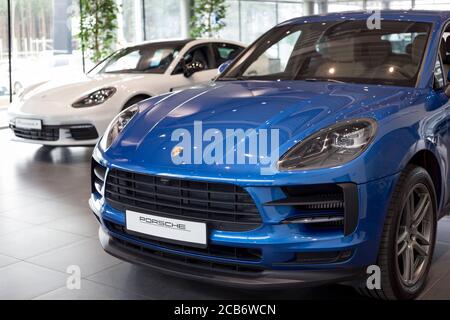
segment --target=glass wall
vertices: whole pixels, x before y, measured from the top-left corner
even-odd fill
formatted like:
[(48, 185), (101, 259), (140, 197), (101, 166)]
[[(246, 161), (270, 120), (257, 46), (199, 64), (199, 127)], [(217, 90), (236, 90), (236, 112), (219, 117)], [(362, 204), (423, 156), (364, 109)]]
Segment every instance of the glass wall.
[(241, 36), (240, 40), (247, 44), (252, 42), (263, 33), (275, 25), (277, 22), (276, 3), (272, 2), (250, 1), (241, 1)]
[(328, 11), (331, 12), (338, 12), (356, 10), (362, 10), (363, 8), (363, 2), (361, 1), (344, 1), (346, 2), (340, 1), (330, 1), (328, 4)]
[(219, 35), (223, 38), (241, 41), (247, 44), (252, 42), (266, 31), (277, 24), (291, 18), (303, 15), (303, 0), (281, 0), (275, 1), (253, 0), (228, 0), (227, 3), (228, 8), (227, 12), (227, 16), (225, 20), (226, 26)]
[(72, 28), (73, 23), (72, 19), (77, 19), (77, 14), (72, 5), (72, 0), (10, 0), (11, 15), (12, 57), (11, 63), (12, 67), (12, 91), (9, 87), (8, 31), (8, 15), (7, 8), (8, 0), (0, 0), (0, 106), (9, 103), (9, 96), (10, 90), (16, 96), (22, 92), (24, 88), (46, 81), (77, 72), (81, 70), (82, 62), (81, 55), (77, 46), (77, 42), (74, 38)]
[(182, 35), (182, 29), (181, 25), (182, 17), (182, 5), (180, 0), (144, 0), (144, 20), (145, 26), (144, 39), (148, 40), (174, 38), (180, 38)]
[(9, 70), (8, 66), (9, 62), (8, 57), (8, 27), (7, 20), (8, 22), (7, 7), (7, 0), (0, 0), (0, 108), (5, 105), (9, 104)]
[[(82, 70), (82, 58), (76, 35), (79, 30), (79, 0), (5, 0), (0, 0), (0, 106), (8, 102), (9, 91), (17, 95), (25, 87), (64, 75), (78, 73)], [(309, 0), (227, 0), (226, 26), (220, 33), (220, 37), (228, 39), (239, 40), (247, 44), (252, 42), (263, 33), (280, 22), (309, 13), (321, 13), (325, 10), (329, 12), (339, 12), (353, 10), (369, 10), (386, 8), (397, 9), (417, 9), (450, 10), (450, 0), (316, 0), (311, 5)], [(117, 48), (148, 40), (186, 37), (189, 11), (194, 0), (117, 0), (120, 7), (118, 38)], [(11, 1), (13, 71), (12, 75), (13, 89), (9, 90), (7, 7), (7, 1)]]
[(442, 10), (450, 10), (450, 0), (416, 0), (415, 3), (415, 9)]
[(12, 72), (13, 94), (20, 94), (24, 88), (49, 80), (53, 80), (82, 71), (82, 60), (72, 28), (72, 19), (78, 18), (73, 9), (71, 0), (12, 0), (11, 16), (12, 20)]
[(118, 2), (120, 3), (122, 9), (119, 18), (119, 24), (118, 22), (119, 30), (119, 43), (125, 45), (142, 41), (143, 40), (142, 5), (142, 0), (122, 0)]

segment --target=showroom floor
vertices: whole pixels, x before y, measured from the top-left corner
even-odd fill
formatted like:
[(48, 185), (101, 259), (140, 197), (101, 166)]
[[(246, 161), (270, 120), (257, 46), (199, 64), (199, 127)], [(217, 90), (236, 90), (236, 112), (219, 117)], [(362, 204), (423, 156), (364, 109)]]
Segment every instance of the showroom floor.
[[(352, 289), (342, 286), (333, 286), (317, 288), (262, 292), (247, 292), (216, 287), (173, 278), (120, 261), (104, 253), (96, 239), (98, 226), (87, 205), (89, 194), (89, 167), (92, 148), (57, 148), (50, 151), (39, 146), (11, 142), (9, 130), (0, 130), (0, 299), (246, 299), (266, 298), (281, 299), (304, 299), (359, 298)], [(437, 248), (428, 286), (421, 298), (427, 299), (450, 299), (450, 217), (440, 221)], [(67, 267), (72, 265), (80, 266), (83, 278), (80, 291), (66, 289)]]

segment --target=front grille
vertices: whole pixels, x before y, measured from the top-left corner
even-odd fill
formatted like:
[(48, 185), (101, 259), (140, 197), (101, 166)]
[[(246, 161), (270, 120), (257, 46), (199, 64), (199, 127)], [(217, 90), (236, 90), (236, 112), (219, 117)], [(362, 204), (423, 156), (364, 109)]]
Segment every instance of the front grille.
[(215, 262), (193, 257), (189, 257), (185, 255), (173, 253), (170, 253), (153, 248), (143, 246), (120, 239), (116, 237), (112, 238), (121, 246), (129, 250), (131, 250), (144, 255), (152, 259), (157, 259), (161, 261), (169, 262), (171, 264), (177, 264), (180, 266), (191, 267), (203, 269), (210, 271), (216, 271), (229, 272), (241, 274), (257, 274), (264, 271), (263, 267), (242, 264), (223, 262)]
[(13, 131), (16, 137), (30, 140), (49, 141), (55, 141), (59, 140), (59, 127), (43, 126), (41, 130), (31, 129), (26, 129), (18, 128), (11, 124), (10, 127)]
[(181, 179), (140, 174), (114, 169), (109, 172), (106, 183), (105, 196), (108, 203), (114, 208), (121, 211), (132, 210), (166, 217), (207, 223), (210, 228), (218, 230), (235, 231), (246, 231), (258, 228), (262, 222), (261, 217), (258, 210), (249, 194), (242, 188), (234, 185), (221, 183), (200, 182)]
[(70, 132), (71, 137), (75, 140), (91, 140), (96, 139), (99, 137), (97, 131), (95, 127), (91, 125), (81, 125), (77, 126), (71, 126), (69, 130)]
[(143, 235), (142, 236), (138, 236), (133, 233), (128, 231), (124, 226), (107, 221), (105, 223), (107, 228), (114, 233), (133, 238), (134, 239), (144, 241), (149, 244), (171, 250), (178, 250), (186, 253), (199, 254), (210, 257), (254, 261), (260, 261), (262, 257), (262, 253), (260, 249), (245, 248), (224, 246), (209, 244), (207, 248), (199, 248), (169, 243), (148, 238)]

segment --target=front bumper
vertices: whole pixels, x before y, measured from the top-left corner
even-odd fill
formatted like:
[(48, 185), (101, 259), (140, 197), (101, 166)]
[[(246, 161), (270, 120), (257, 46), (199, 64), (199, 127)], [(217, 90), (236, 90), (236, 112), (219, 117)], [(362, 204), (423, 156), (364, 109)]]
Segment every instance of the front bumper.
[(40, 144), (52, 146), (92, 146), (96, 144), (99, 138), (99, 135), (96, 127), (91, 124), (54, 125), (50, 126), (48, 125), (44, 125), (41, 130), (17, 128), (13, 122), (8, 125), (14, 134), (14, 141)]
[[(280, 200), (280, 186), (272, 185), (263, 186), (259, 185), (244, 187), (256, 203), (263, 221), (258, 228), (241, 232), (211, 229), (208, 235), (209, 245), (240, 249), (259, 250), (262, 258), (251, 261), (237, 257), (230, 258), (218, 256), (211, 256), (207, 253), (168, 245), (126, 233), (125, 212), (111, 206), (100, 193), (94, 190), (90, 200), (92, 210), (102, 225), (100, 233), (102, 244), (107, 252), (122, 259), (149, 266), (162, 271), (189, 278), (225, 284), (254, 287), (273, 286), (291, 284), (314, 285), (331, 282), (345, 282), (359, 276), (366, 267), (376, 263), (380, 238), (391, 194), (398, 176), (394, 175), (366, 183), (357, 185), (357, 219), (355, 229), (350, 233), (346, 233), (342, 230), (312, 230), (299, 223), (285, 224), (285, 219), (290, 215), (290, 210), (282, 206), (266, 206), (265, 203)], [(336, 253), (338, 258), (318, 261), (298, 260), (297, 256)], [(231, 266), (235, 269), (223, 271), (222, 266)], [(101, 161), (104, 166), (109, 167), (105, 162)], [(108, 176), (108, 168), (104, 176)]]
[(285, 288), (288, 286), (316, 286), (330, 283), (347, 282), (364, 277), (364, 269), (360, 268), (350, 269), (318, 270), (296, 270), (292, 271), (284, 270), (266, 270), (253, 274), (247, 274), (227, 272), (215, 271), (205, 268), (194, 267), (190, 264), (181, 262), (175, 263), (174, 262), (155, 255), (146, 254), (141, 251), (127, 247), (120, 241), (110, 236), (101, 226), (99, 229), (99, 238), (102, 246), (105, 251), (115, 257), (136, 264), (144, 266), (163, 273), (183, 278), (225, 286), (255, 289), (262, 288), (267, 289), (274, 288)]
[[(14, 141), (38, 144), (52, 146), (92, 146), (96, 144), (104, 132), (115, 115), (112, 111), (105, 112), (99, 109), (93, 110), (76, 110), (71, 113), (66, 114), (62, 111), (58, 114), (32, 113), (26, 113), (17, 111), (18, 107), (10, 108), (8, 113), (9, 121), (9, 126), (14, 134)], [(15, 127), (16, 118), (38, 120), (42, 120), (42, 130), (23, 130)]]

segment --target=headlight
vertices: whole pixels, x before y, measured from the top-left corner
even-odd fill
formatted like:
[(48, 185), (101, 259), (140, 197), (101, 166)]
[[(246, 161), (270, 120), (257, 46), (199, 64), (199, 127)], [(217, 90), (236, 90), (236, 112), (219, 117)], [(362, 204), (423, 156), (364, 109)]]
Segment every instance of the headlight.
[(100, 147), (104, 150), (108, 149), (127, 125), (138, 112), (140, 107), (137, 105), (133, 105), (133, 106), (123, 111), (118, 115), (114, 119), (110, 124), (100, 142)]
[(113, 87), (108, 87), (110, 88), (105, 88), (95, 91), (84, 97), (72, 104), (73, 108), (79, 108), (90, 107), (102, 104), (110, 98), (116, 93), (117, 89)]
[(375, 135), (377, 126), (375, 121), (371, 119), (357, 119), (339, 123), (318, 132), (307, 138), (292, 148), (284, 155), (280, 159), (278, 163), (278, 167), (280, 171), (293, 170), (303, 170), (324, 168), (338, 166), (350, 161), (359, 156), (369, 145), (372, 141)]

